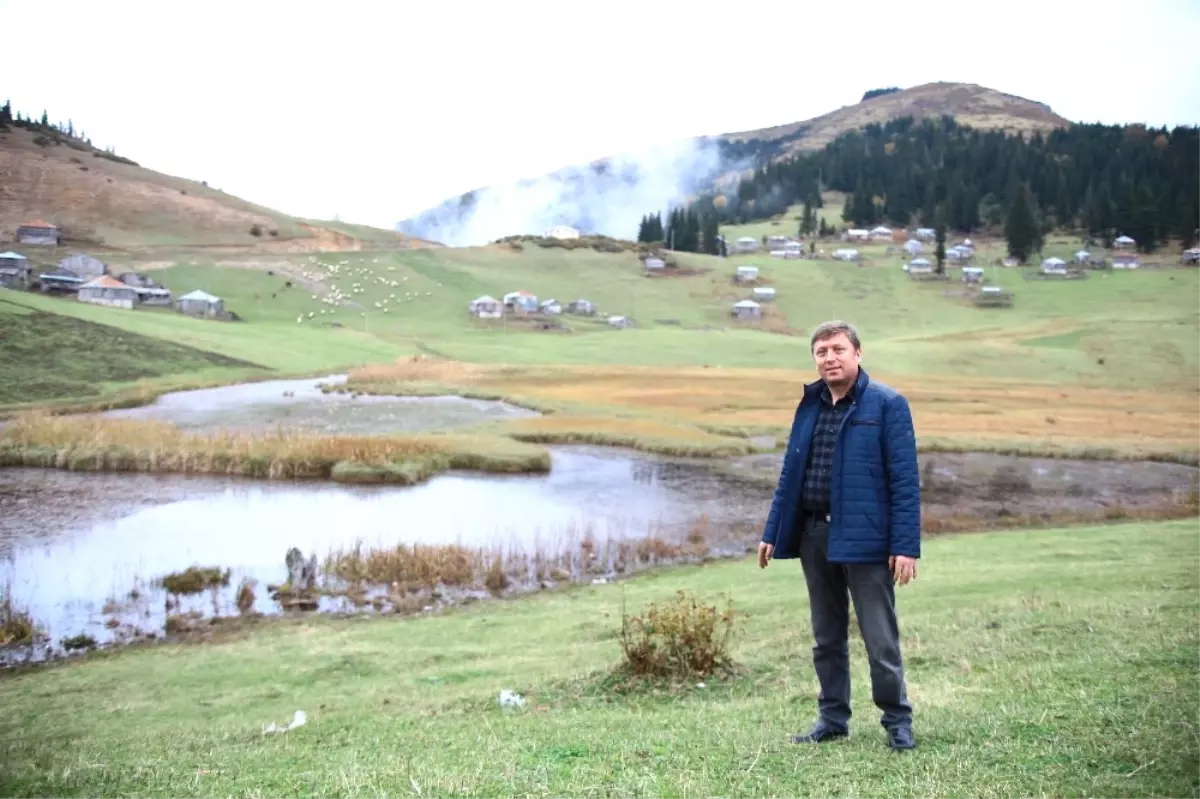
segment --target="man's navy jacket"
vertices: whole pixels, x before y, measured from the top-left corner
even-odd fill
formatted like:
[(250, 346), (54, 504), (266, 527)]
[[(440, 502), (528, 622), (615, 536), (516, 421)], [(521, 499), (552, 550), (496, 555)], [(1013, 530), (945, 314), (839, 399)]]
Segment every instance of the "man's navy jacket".
[[(914, 429), (908, 401), (891, 387), (871, 381), (865, 370), (860, 369), (850, 409), (845, 413), (837, 437), (830, 487), (830, 520), (828, 561), (840, 563), (885, 563), (890, 555), (920, 557), (920, 481)], [(779, 559), (798, 558), (803, 529), (800, 514), (801, 491), (825, 381), (819, 380), (806, 386), (794, 418), (779, 480), (761, 540), (774, 546), (773, 557)]]

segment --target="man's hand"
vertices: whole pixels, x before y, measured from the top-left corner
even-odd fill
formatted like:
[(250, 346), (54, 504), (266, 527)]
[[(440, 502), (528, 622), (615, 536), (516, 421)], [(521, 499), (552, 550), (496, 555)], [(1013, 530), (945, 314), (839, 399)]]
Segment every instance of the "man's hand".
[[(888, 566), (893, 578), (894, 582), (902, 586), (906, 585), (909, 581), (917, 579), (917, 563), (916, 559), (906, 556), (900, 555), (889, 556)], [(760, 564), (761, 562), (761, 545), (760, 546)]]
[(758, 550), (758, 564), (761, 568), (765, 568), (768, 566), (769, 560), (773, 552), (774, 546), (761, 541)]

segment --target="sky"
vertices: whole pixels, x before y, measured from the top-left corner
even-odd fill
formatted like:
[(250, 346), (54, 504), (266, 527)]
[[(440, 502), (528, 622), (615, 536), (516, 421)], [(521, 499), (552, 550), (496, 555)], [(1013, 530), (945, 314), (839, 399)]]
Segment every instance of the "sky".
[(470, 189), (537, 175), (629, 149), (803, 120), (858, 101), (866, 89), (947, 81), (974, 83), (1042, 102), (1073, 122), (1200, 124), (1200, 64), (1193, 53), (1200, 36), (1200, 0), (1013, 0), (984, 6), (939, 0), (913, 5), (865, 1), (849, 5), (797, 2), (550, 2), (295, 1), (55, 2), (52, 9), (26, 0), (0, 0), (0, 28), (6, 35), (0, 70), (0, 95), (22, 112), (75, 122), (94, 142), (160, 172), (187, 177), (290, 214), (391, 227), (400, 220)]

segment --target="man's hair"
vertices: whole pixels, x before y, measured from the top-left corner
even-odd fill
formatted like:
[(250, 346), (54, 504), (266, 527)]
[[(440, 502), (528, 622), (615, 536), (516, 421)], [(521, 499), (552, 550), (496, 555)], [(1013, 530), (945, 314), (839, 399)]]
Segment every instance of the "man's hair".
[(861, 344), (857, 329), (851, 324), (837, 319), (820, 324), (813, 332), (810, 343), (810, 351), (815, 348), (817, 342), (833, 337), (841, 333), (845, 333), (856, 350), (861, 350)]

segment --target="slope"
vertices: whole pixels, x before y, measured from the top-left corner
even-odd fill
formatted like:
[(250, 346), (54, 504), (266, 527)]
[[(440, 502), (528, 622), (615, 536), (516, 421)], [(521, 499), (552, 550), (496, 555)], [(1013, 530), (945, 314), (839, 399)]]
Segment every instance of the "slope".
[(379, 247), (429, 246), (425, 243), (388, 230), (299, 219), (243, 200), (200, 182), (154, 172), (52, 129), (0, 128), (0, 242), (13, 241), (17, 225), (38, 217), (59, 226), (66, 245), (148, 250), (200, 247), (246, 251), (349, 250)]

